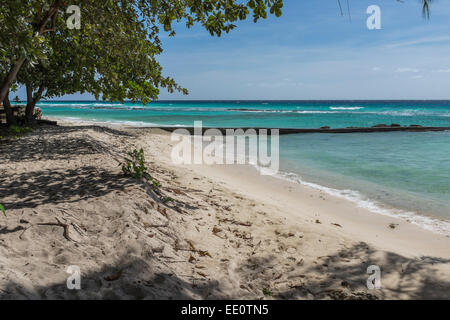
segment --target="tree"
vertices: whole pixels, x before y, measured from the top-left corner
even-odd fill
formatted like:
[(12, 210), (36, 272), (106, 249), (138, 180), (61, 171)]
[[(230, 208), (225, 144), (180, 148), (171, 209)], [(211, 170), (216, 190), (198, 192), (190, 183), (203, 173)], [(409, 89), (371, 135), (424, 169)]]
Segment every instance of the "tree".
[(16, 120), (13, 113), (13, 110), (12, 110), (9, 98), (9, 89), (3, 101), (3, 106), (5, 111), (7, 123), (9, 125), (16, 125)]
[[(163, 51), (159, 37), (161, 27), (172, 36), (176, 34), (171, 26), (175, 22), (185, 21), (187, 28), (199, 23), (213, 35), (218, 36), (235, 28), (234, 21), (246, 19), (251, 12), (255, 22), (267, 16), (268, 12), (277, 16), (281, 16), (282, 0), (188, 0), (184, 1), (174, 0), (123, 0), (119, 1), (107, 0), (84, 0), (70, 1), (70, 5), (79, 5), (82, 11), (82, 29), (80, 33), (74, 32), (70, 35), (66, 31), (67, 27), (63, 18), (68, 1), (58, 0), (7, 0), (0, 10), (0, 24), (6, 26), (0, 35), (0, 75), (3, 80), (0, 84), (0, 101), (4, 100), (21, 69), (27, 69), (22, 77), (28, 82), (30, 87), (27, 91), (32, 104), (35, 97), (40, 98), (44, 91), (36, 83), (38, 79), (32, 77), (33, 71), (29, 72), (34, 65), (41, 64), (40, 71), (49, 71), (55, 67), (48, 64), (49, 59), (54, 52), (62, 49), (54, 47), (53, 36), (63, 34), (80, 45), (86, 45), (80, 40), (89, 38), (88, 43), (97, 45), (104, 44), (104, 55), (96, 55), (96, 64), (93, 68), (91, 57), (87, 57), (78, 67), (106, 75), (101, 79), (93, 79), (85, 91), (94, 92), (97, 96), (101, 93), (104, 99), (116, 99), (121, 100), (125, 98), (147, 100), (157, 97), (160, 87), (166, 87), (170, 90), (183, 90), (172, 79), (162, 76), (162, 69), (155, 57)], [(123, 49), (117, 41), (120, 37), (110, 37), (112, 29), (122, 33), (122, 40), (129, 33), (140, 37), (134, 37), (142, 59), (139, 64), (147, 64), (153, 68), (150, 75), (148, 67), (142, 75), (134, 76), (125, 65), (114, 60), (111, 68), (110, 57), (123, 58), (119, 51)], [(78, 70), (63, 70), (72, 74)], [(118, 23), (117, 16), (122, 17)]]
[[(116, 9), (115, 18), (109, 25), (103, 24), (102, 34), (103, 42), (98, 41), (99, 37), (94, 34), (99, 30), (88, 26), (80, 30), (71, 30), (62, 28), (60, 32), (53, 34), (49, 40), (49, 45), (53, 50), (37, 63), (22, 67), (17, 79), (19, 83), (25, 85), (27, 93), (26, 120), (28, 123), (32, 122), (34, 107), (39, 100), (45, 97), (49, 98), (77, 92), (88, 92), (94, 94), (98, 100), (100, 93), (103, 99), (121, 101), (125, 99), (138, 100), (146, 102), (157, 97), (159, 91), (158, 87), (166, 87), (170, 91), (178, 90), (186, 93), (186, 90), (178, 86), (173, 79), (161, 76), (161, 69), (154, 57), (155, 53), (161, 52), (157, 48), (147, 37), (147, 32), (143, 25), (128, 23), (134, 19), (133, 13), (126, 8), (109, 6), (108, 11)], [(94, 13), (86, 11), (86, 15)]]
[(0, 73), (3, 79), (0, 85), (0, 101), (3, 101), (7, 93), (10, 89), (20, 69), (27, 59), (32, 59), (38, 57), (40, 53), (45, 52), (45, 34), (53, 30), (47, 28), (48, 23), (53, 24), (55, 16), (59, 10), (62, 1), (55, 1), (50, 6), (44, 1), (8, 0), (2, 6), (0, 12), (0, 25), (2, 25), (2, 31), (0, 34)]
[(45, 40), (45, 35), (53, 30), (46, 28), (49, 23), (53, 25), (55, 16), (62, 1), (56, 1), (50, 5), (45, 1), (9, 0), (0, 7), (0, 25), (2, 25), (2, 30), (0, 34), (0, 99), (3, 103), (7, 118), (8, 125), (15, 122), (8, 97), (10, 90), (14, 83), (18, 73), (27, 60), (32, 61), (37, 59), (47, 51)]

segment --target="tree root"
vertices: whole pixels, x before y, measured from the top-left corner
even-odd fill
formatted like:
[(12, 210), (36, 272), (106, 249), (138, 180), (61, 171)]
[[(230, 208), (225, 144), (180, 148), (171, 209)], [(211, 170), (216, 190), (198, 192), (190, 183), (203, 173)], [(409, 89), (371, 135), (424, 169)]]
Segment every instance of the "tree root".
[(64, 231), (63, 236), (69, 241), (76, 242), (78, 241), (76, 241), (70, 237), (69, 230), (69, 225), (60, 221), (59, 219), (55, 217), (55, 218), (57, 221), (58, 222), (54, 222), (40, 223), (34, 224), (24, 229), (22, 233), (19, 235), (19, 239), (23, 240), (22, 239), (23, 234), (26, 232), (26, 231), (34, 226), (56, 226), (63, 227), (64, 229)]
[(63, 236), (69, 241), (77, 242), (70, 237), (69, 232), (69, 225), (61, 222), (58, 218), (54, 218), (58, 221), (55, 223), (50, 222), (48, 223), (39, 223), (36, 225), (47, 226), (59, 226), (64, 228), (64, 231)]

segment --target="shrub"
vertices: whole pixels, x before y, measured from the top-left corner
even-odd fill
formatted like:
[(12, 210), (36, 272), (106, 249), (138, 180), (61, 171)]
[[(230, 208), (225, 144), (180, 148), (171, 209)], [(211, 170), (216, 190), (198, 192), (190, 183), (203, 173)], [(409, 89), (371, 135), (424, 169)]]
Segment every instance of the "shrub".
[(33, 129), (29, 127), (25, 126), (24, 127), (18, 126), (13, 125), (8, 128), (8, 133), (11, 135), (19, 135), (27, 133), (33, 131)]
[(162, 201), (165, 205), (166, 203), (174, 201), (174, 199), (170, 197), (164, 197), (162, 200)]
[(150, 181), (154, 187), (160, 187), (160, 183), (156, 179), (152, 177), (148, 171), (147, 167), (145, 165), (145, 160), (144, 151), (142, 148), (139, 150), (135, 149), (127, 153), (130, 158), (125, 158), (125, 162), (121, 164), (123, 173), (127, 175), (132, 177), (136, 179), (141, 179), (143, 178)]
[(16, 139), (26, 133), (34, 131), (33, 130), (33, 129), (27, 126), (21, 126), (13, 125), (9, 127), (0, 127), (0, 140), (3, 140)]
[(0, 204), (0, 212), (1, 210), (6, 217), (6, 212), (2, 204)]
[(268, 288), (263, 288), (263, 290), (262, 290), (264, 295), (267, 296), (272, 296), (272, 293), (270, 289)]

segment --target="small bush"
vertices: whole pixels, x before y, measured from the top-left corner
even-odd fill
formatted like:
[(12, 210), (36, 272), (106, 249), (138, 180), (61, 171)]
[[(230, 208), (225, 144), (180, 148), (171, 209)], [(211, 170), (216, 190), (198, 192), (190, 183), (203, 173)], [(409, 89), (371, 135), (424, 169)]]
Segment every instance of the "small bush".
[(163, 203), (165, 204), (169, 202), (173, 202), (174, 200), (173, 198), (169, 197), (164, 197), (162, 200)]
[(33, 129), (29, 127), (25, 126), (24, 127), (18, 126), (13, 125), (8, 128), (8, 133), (11, 135), (20, 135), (33, 131)]
[(270, 289), (269, 288), (265, 288), (262, 290), (264, 295), (267, 296), (272, 296), (272, 293)]
[(32, 132), (33, 130), (32, 128), (25, 126), (21, 126), (13, 125), (9, 127), (0, 128), (0, 140), (5, 140), (16, 139), (26, 133)]
[(136, 179), (141, 179), (143, 178), (150, 181), (154, 187), (160, 187), (160, 183), (154, 178), (150, 175), (146, 166), (145, 165), (145, 160), (144, 151), (142, 148), (139, 150), (135, 149), (127, 153), (130, 158), (125, 158), (125, 163), (121, 164), (123, 173), (127, 175), (132, 177)]
[(0, 204), (0, 212), (1, 210), (6, 217), (6, 212), (2, 204)]

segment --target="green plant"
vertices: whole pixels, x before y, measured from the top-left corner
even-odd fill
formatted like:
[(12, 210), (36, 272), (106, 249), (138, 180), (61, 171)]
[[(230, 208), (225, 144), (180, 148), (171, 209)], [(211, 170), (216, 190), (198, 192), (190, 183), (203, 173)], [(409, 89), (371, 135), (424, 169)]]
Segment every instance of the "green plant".
[(2, 204), (0, 204), (0, 212), (1, 210), (6, 217), (6, 211)]
[(174, 201), (174, 199), (170, 197), (164, 197), (162, 200), (162, 201), (165, 205), (166, 203)]
[(13, 125), (8, 128), (8, 133), (11, 135), (16, 136), (20, 135), (33, 131), (33, 129), (32, 128), (25, 126), (24, 127)]
[(263, 289), (262, 291), (265, 296), (272, 296), (272, 293), (270, 289), (268, 288), (263, 288)]
[(147, 167), (145, 165), (145, 158), (144, 151), (142, 148), (139, 150), (135, 149), (127, 153), (130, 158), (125, 158), (125, 162), (121, 164), (123, 173), (136, 179), (140, 179), (144, 178), (150, 181), (154, 187), (160, 187), (160, 183), (156, 179), (152, 177), (148, 171)]

